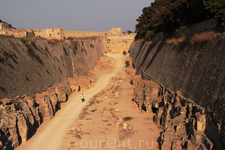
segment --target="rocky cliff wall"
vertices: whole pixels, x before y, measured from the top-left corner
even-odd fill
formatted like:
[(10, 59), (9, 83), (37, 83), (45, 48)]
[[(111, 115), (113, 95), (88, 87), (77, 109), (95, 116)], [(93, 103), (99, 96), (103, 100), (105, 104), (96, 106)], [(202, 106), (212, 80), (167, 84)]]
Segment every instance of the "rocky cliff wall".
[(11, 98), (20, 95), (29, 94), (27, 93), (33, 94), (43, 90), (53, 85), (58, 83), (62, 83), (66, 82), (68, 77), (76, 77), (81, 75), (85, 75), (87, 71), (94, 67), (95, 63), (100, 57), (107, 49), (105, 37), (99, 37), (95, 39), (89, 40), (84, 42), (80, 40), (76, 41), (72, 41), (68, 40), (62, 43), (58, 44), (48, 44), (48, 41), (45, 39), (36, 39), (29, 41), (23, 41), (17, 38), (9, 37), (2, 36), (0, 42), (0, 98)]
[(209, 41), (197, 42), (193, 43), (187, 42), (177, 43), (155, 42), (133, 42), (131, 49), (130, 57), (132, 57), (133, 64), (136, 68), (138, 74), (145, 74), (144, 79), (152, 79), (156, 81), (166, 87), (174, 91), (179, 90), (186, 98), (190, 98), (196, 103), (208, 109), (212, 110), (223, 123), (225, 123), (224, 110), (225, 98), (224, 100), (225, 80), (225, 62), (224, 57), (225, 53), (224, 51), (225, 45), (224, 41), (225, 35), (221, 34), (216, 36)]
[(221, 126), (222, 124), (215, 116), (212, 112), (198, 105), (191, 100), (186, 98), (182, 95), (180, 91), (175, 92), (151, 80), (150, 81), (144, 80), (139, 76), (136, 76), (131, 79), (131, 82), (134, 86), (134, 97), (132, 100), (137, 103), (139, 108), (146, 111), (146, 113), (154, 113), (153, 121), (159, 128), (163, 129), (158, 140), (159, 149), (164, 150), (176, 150), (180, 149), (187, 150), (197, 149), (206, 150), (219, 150), (224, 149), (225, 145), (225, 138), (224, 126)]

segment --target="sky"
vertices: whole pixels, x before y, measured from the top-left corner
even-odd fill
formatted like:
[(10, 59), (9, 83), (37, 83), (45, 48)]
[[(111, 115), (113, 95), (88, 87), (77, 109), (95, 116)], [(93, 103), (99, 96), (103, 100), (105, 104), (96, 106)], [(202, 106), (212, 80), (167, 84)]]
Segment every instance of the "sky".
[(14, 27), (18, 28), (31, 29), (43, 29), (48, 28), (61, 27), (65, 30), (88, 31), (107, 31), (113, 28), (123, 28), (124, 33), (128, 30), (135, 32), (135, 26), (137, 23), (136, 19), (142, 14), (142, 9), (150, 5), (153, 0), (0, 0), (0, 20), (10, 23)]

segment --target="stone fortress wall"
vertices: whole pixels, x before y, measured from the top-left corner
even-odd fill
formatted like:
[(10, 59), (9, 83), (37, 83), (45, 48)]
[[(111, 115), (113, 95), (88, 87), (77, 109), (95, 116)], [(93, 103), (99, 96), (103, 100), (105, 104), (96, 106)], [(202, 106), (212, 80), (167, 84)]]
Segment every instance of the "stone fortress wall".
[(112, 29), (108, 31), (107, 37), (108, 43), (107, 42), (108, 51), (113, 52), (111, 53), (116, 53), (125, 51), (129, 50), (131, 45), (134, 40), (134, 38), (136, 35), (136, 33), (132, 33), (128, 34), (129, 33), (123, 33), (123, 32), (122, 28), (112, 28)]
[(5, 22), (1, 22), (3, 23), (0, 23), (0, 35), (4, 35), (13, 36), (17, 38), (28, 37), (41, 37), (49, 39), (57, 39), (62, 40), (66, 39), (70, 37), (77, 38), (89, 37), (106, 36), (108, 41), (107, 46), (109, 51), (114, 53), (121, 52), (129, 50), (130, 47), (132, 42), (134, 41), (134, 37), (136, 36), (136, 33), (129, 33), (131, 34), (123, 33), (123, 28), (113, 28), (107, 32), (105, 31), (100, 32), (88, 31), (78, 31), (64, 30), (63, 28), (59, 27), (50, 28), (44, 29), (38, 30), (40, 29), (20, 29), (10, 28), (9, 24)]

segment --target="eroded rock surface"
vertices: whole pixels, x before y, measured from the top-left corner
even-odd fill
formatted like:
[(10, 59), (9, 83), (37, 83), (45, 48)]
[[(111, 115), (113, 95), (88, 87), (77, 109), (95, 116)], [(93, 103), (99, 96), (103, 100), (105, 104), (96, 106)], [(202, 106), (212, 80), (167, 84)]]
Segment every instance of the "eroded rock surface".
[(131, 83), (135, 86), (134, 92), (134, 96), (133, 101), (136, 102), (140, 109), (144, 109), (147, 113), (152, 112), (156, 115), (153, 117), (154, 123), (160, 127), (164, 130), (160, 136), (160, 145), (162, 150), (166, 150), (195, 149), (205, 150), (206, 149), (210, 150), (213, 149), (224, 149), (225, 145), (224, 136), (225, 138), (224, 132), (221, 121), (218, 120), (213, 112), (207, 111), (202, 107), (194, 103), (193, 101), (182, 96), (180, 91), (175, 92), (158, 84), (154, 81), (150, 81), (142, 80), (140, 76), (136, 76), (131, 79)]
[(60, 109), (60, 103), (66, 102), (68, 97), (71, 94), (69, 82), (64, 84), (58, 84), (53, 86), (42, 92), (32, 96), (27, 95), (14, 97), (13, 99), (9, 99), (5, 98), (0, 100), (0, 141), (1, 141), (0, 145), (0, 149), (7, 150), (13, 149), (17, 147), (22, 143), (27, 141), (35, 132), (42, 122), (54, 118), (55, 113)]

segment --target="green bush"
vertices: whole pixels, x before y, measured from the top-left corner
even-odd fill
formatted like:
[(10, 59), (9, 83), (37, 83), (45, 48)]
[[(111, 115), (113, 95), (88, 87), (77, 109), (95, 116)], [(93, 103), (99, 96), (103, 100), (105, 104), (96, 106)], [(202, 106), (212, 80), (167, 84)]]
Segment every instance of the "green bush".
[(90, 47), (93, 48), (94, 48), (94, 46), (91, 42)]
[(190, 33), (186, 26), (185, 24), (185, 26), (181, 26), (180, 29), (180, 33), (182, 37), (185, 37), (190, 36)]
[(130, 117), (126, 117), (125, 116), (124, 121), (128, 121), (134, 118)]
[(21, 41), (25, 44), (29, 42), (30, 41), (24, 38), (20, 38)]
[(69, 40), (73, 41), (73, 38), (72, 37), (68, 37), (67, 40)]
[(127, 67), (131, 66), (130, 65), (129, 61), (127, 61), (125, 62), (126, 66)]

